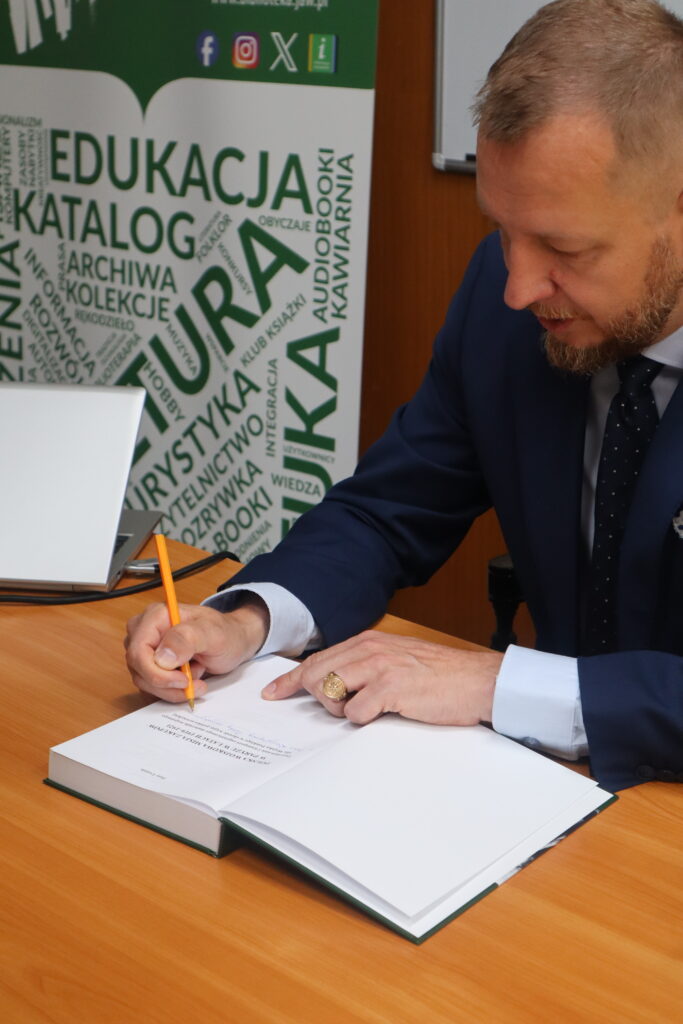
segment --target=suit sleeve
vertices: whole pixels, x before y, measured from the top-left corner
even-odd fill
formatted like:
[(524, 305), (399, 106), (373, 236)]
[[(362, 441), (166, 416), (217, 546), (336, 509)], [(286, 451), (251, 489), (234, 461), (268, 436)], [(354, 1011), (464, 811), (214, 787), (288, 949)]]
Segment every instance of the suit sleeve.
[(448, 313), (445, 323), (436, 340), (430, 366), (414, 398), (396, 412), (382, 438), (368, 450), (352, 477), (332, 487), (321, 503), (301, 517), (273, 553), (254, 558), (231, 582), (237, 584), (266, 579), (289, 589), (310, 609), (328, 646), (365, 629), (382, 615), (393, 592), (400, 587), (424, 583), (455, 549), (474, 519), (492, 504), (469, 435), (465, 406), (459, 388), (459, 344), (470, 304), (480, 285), (484, 251), (480, 248)]
[[(515, 350), (516, 383), (521, 386), (527, 378), (545, 386), (546, 378), (523, 355), (529, 332), (517, 313), (511, 327), (500, 308), (504, 270), (497, 241), (488, 240), (477, 250), (436, 341), (430, 366), (414, 398), (397, 411), (383, 437), (365, 454), (353, 476), (332, 488), (321, 503), (304, 515), (272, 553), (255, 558), (230, 583), (238, 585), (267, 580), (289, 590), (311, 611), (326, 645), (337, 643), (373, 624), (383, 613), (396, 588), (424, 583), (460, 543), (474, 519), (491, 505), (494, 493), (514, 561), (526, 571), (536, 597), (535, 612), (546, 614), (549, 594), (561, 584), (527, 541), (524, 516), (520, 518), (514, 420), (500, 414), (500, 392), (488, 386), (501, 379), (502, 373), (486, 375), (487, 368), (501, 360), (502, 346)], [(683, 781), (683, 658), (653, 649), (578, 659), (580, 698), (594, 776), (608, 789), (620, 789), (650, 779)], [(568, 655), (575, 653), (555, 617), (547, 625), (543, 649)], [(496, 409), (495, 429), (488, 429), (491, 408)], [(533, 488), (534, 475), (529, 471), (526, 482)], [(563, 405), (576, 404), (573, 392)], [(488, 422), (484, 441), (481, 422)], [(681, 639), (676, 619), (674, 633)]]
[(620, 789), (650, 780), (683, 782), (683, 657), (656, 651), (629, 651), (578, 659), (579, 679), (583, 716), (590, 752), (592, 773), (607, 789)]

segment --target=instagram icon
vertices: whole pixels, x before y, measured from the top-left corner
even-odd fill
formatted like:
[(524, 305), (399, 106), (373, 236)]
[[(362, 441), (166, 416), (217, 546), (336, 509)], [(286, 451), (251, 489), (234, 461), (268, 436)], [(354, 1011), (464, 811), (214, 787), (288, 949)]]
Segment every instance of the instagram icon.
[(234, 67), (244, 69), (250, 69), (258, 67), (260, 59), (260, 55), (259, 36), (254, 33), (238, 33), (233, 36), (232, 57), (232, 62)]

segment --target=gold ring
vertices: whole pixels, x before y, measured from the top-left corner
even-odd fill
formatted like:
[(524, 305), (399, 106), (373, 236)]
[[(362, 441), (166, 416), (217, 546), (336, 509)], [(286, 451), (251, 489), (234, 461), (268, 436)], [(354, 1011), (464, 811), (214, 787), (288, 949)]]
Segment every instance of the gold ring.
[(331, 700), (337, 702), (341, 702), (347, 698), (349, 692), (344, 682), (338, 674), (332, 671), (325, 676), (322, 682), (322, 693)]

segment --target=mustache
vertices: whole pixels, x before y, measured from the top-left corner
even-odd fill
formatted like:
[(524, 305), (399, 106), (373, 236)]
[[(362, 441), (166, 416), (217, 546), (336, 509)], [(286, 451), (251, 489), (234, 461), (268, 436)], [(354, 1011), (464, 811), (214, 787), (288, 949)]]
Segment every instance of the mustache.
[(574, 311), (565, 308), (549, 306), (534, 303), (527, 308), (536, 316), (546, 320), (560, 320), (571, 319), (582, 320), (586, 318)]

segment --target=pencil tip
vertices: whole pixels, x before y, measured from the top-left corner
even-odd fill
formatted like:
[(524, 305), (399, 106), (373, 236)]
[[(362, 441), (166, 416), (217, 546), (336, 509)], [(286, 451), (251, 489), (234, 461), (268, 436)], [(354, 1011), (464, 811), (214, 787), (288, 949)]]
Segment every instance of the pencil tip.
[(189, 701), (189, 706), (191, 711), (194, 712), (194, 707), (195, 701), (194, 703), (194, 698), (190, 698)]

